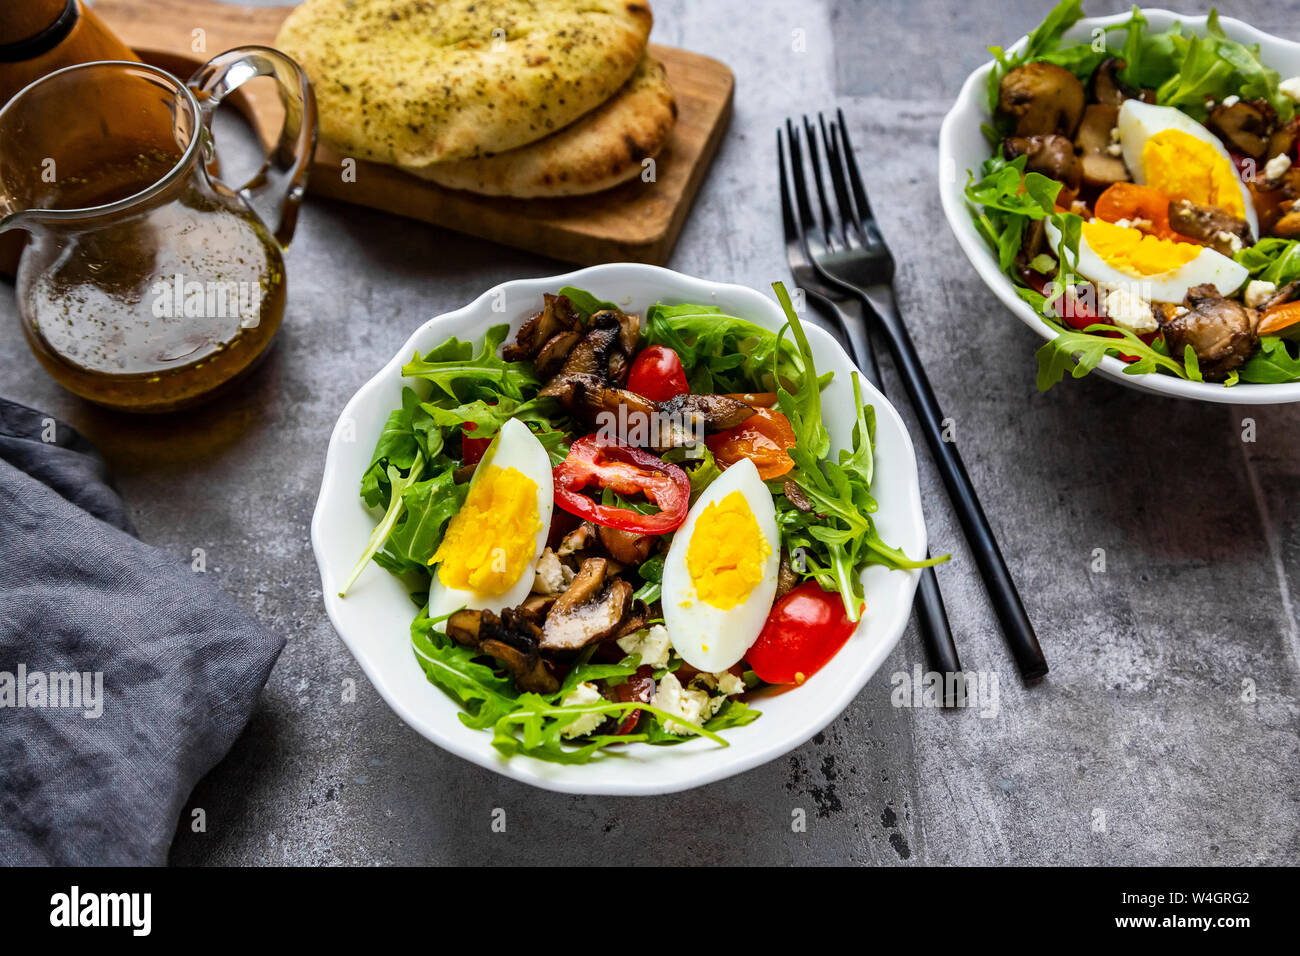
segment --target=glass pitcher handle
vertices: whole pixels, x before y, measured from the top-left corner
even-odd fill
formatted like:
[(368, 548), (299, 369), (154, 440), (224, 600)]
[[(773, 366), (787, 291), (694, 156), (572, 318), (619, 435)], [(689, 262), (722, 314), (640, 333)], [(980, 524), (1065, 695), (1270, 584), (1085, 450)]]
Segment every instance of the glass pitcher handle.
[(255, 176), (237, 190), (272, 232), (281, 246), (287, 246), (294, 232), (298, 210), (305, 189), (317, 139), (317, 116), (314, 92), (304, 72), (293, 59), (270, 47), (248, 46), (233, 49), (214, 57), (187, 81), (199, 101), (207, 136), (212, 137), (211, 124), (216, 110), (226, 96), (255, 77), (273, 76), (278, 85), (285, 116), (278, 141)]

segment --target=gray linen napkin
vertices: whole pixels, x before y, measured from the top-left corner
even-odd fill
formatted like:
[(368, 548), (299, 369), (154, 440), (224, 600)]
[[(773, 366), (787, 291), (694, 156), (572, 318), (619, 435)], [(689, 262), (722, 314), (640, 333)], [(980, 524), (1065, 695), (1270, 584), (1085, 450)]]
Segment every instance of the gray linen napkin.
[(65, 425), (28, 408), (0, 399), (0, 862), (7, 864), (164, 864), (181, 810), (196, 781), (223, 757), (243, 729), (284, 641), (266, 631), (187, 565), (137, 539), (122, 502), (107, 483), (107, 468), (89, 442)]

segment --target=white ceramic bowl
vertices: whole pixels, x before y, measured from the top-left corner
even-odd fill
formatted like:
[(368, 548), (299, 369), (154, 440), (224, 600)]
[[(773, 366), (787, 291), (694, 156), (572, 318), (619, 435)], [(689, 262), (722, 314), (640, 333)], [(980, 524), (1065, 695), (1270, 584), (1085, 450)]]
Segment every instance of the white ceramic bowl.
[[(489, 325), (509, 321), (514, 329), (540, 306), (542, 294), (572, 284), (640, 315), (654, 302), (711, 304), (776, 331), (785, 321), (775, 300), (752, 289), (691, 278), (665, 269), (637, 264), (599, 265), (559, 277), (511, 281), (485, 293), (469, 305), (426, 322), (346, 405), (330, 440), (321, 490), (312, 524), (312, 539), (329, 618), (375, 688), (404, 721), (443, 749), (523, 782), (562, 792), (625, 795), (660, 794), (702, 785), (760, 765), (797, 747), (833, 720), (862, 689), (900, 639), (909, 615), (918, 574), (872, 567), (864, 575), (868, 606), (858, 630), (834, 659), (803, 686), (759, 701), (763, 716), (748, 726), (725, 731), (728, 748), (700, 738), (677, 746), (632, 745), (617, 756), (580, 766), (561, 766), (523, 757), (504, 759), (491, 746), (491, 732), (467, 729), (457, 720), (458, 707), (442, 690), (429, 683), (412, 653), (408, 629), (416, 611), (400, 583), (376, 564), (366, 569), (344, 600), (337, 596), (377, 520), (360, 502), (357, 487), (389, 410), (399, 406), (404, 379), (399, 371), (417, 349), (424, 352), (452, 335), (477, 341)], [(873, 491), (880, 505), (876, 518), (882, 537), (913, 555), (924, 555), (927, 546), (913, 446), (895, 409), (864, 381), (864, 396), (876, 407), (877, 461)], [(837, 448), (848, 441), (853, 423), (850, 358), (827, 333), (809, 324), (807, 330), (819, 371), (833, 370), (835, 379), (823, 394), (824, 419)]]
[[(939, 148), (939, 185), (944, 212), (964, 252), (985, 283), (1010, 310), (1045, 339), (1054, 339), (1058, 333), (1042, 321), (1037, 312), (1017, 296), (1012, 281), (1000, 272), (995, 255), (976, 230), (964, 194), (967, 170), (977, 173), (992, 151), (980, 128), (990, 120), (986, 97), (986, 80), (994, 65), (991, 61), (968, 76), (955, 103), (941, 125)], [(1300, 383), (1276, 384), (1241, 384), (1228, 388), (1218, 384), (1186, 381), (1167, 374), (1128, 375), (1123, 370), (1126, 364), (1109, 355), (1092, 374), (1100, 374), (1133, 388), (1157, 394), (1225, 404), (1273, 404), (1300, 401)], [(1219, 19), (1226, 34), (1240, 42), (1259, 45), (1263, 61), (1285, 77), (1300, 75), (1300, 44), (1272, 36), (1238, 20), (1225, 17)], [(1186, 16), (1159, 9), (1143, 9), (1151, 30), (1162, 31), (1176, 21), (1182, 22), (1185, 32), (1204, 35), (1207, 16)], [(1129, 13), (1084, 19), (1066, 33), (1066, 41), (1089, 39), (1094, 29), (1128, 21)], [(1010, 50), (1020, 50), (1028, 38), (1021, 38)]]

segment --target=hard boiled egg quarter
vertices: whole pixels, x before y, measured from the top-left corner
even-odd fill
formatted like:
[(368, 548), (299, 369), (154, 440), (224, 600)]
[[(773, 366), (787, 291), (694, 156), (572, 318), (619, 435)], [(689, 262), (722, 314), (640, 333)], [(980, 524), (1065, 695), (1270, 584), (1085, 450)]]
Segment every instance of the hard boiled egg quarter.
[(773, 501), (753, 462), (746, 458), (729, 467), (705, 489), (676, 533), (665, 559), (662, 581), (663, 614), (673, 647), (688, 664), (702, 671), (721, 672), (740, 661), (757, 638), (769, 614), (776, 591), (780, 548)]
[[(1148, 235), (1136, 228), (1097, 220), (1083, 223), (1078, 248), (1077, 272), (1098, 285), (1126, 288), (1147, 301), (1181, 303), (1192, 286), (1209, 283), (1215, 286), (1221, 295), (1229, 295), (1242, 285), (1249, 273), (1245, 267), (1216, 251), (1196, 243), (1167, 240)], [(1045, 231), (1054, 250), (1060, 244), (1060, 231), (1048, 220)]]
[(1222, 142), (1206, 128), (1178, 109), (1128, 99), (1120, 107), (1117, 124), (1123, 160), (1135, 182), (1156, 187), (1172, 200), (1185, 199), (1197, 204), (1218, 207), (1246, 220), (1254, 237), (1259, 235), (1258, 221), (1249, 191)]
[(512, 418), (503, 425), (474, 472), (463, 506), (449, 521), (442, 542), (428, 563), (435, 565), (430, 586), (428, 614), (434, 619), (462, 608), (498, 611), (519, 606), (528, 595), (536, 577), (536, 564), (544, 548), (551, 521), (554, 495), (551, 462), (545, 449), (524, 423)]

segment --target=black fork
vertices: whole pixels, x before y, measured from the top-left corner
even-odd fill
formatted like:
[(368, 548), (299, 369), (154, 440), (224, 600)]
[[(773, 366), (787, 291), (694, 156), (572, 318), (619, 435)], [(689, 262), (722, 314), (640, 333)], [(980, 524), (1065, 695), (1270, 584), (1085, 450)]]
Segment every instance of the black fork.
[[(950, 497), (1022, 677), (1030, 681), (1046, 675), (1048, 667), (1022, 601), (955, 444), (944, 437), (944, 417), (907, 328), (901, 318), (893, 292), (894, 261), (875, 220), (852, 149), (842, 111), (837, 111), (837, 119), (828, 126), (820, 115), (817, 130), (806, 117), (803, 124), (812, 163), (821, 218), (819, 224), (810, 203), (802, 162), (796, 161), (799, 135), (792, 121), (786, 123), (795, 192), (812, 262), (822, 277), (859, 298), (888, 341), (898, 369), (932, 455)], [(832, 186), (835, 210), (831, 208), (817, 146), (818, 130)]]
[[(834, 317), (840, 336), (846, 341), (855, 363), (870, 383), (883, 393), (882, 384), (867, 330), (862, 304), (858, 299), (818, 273), (810, 257), (804, 233), (799, 226), (791, 200), (787, 174), (785, 146), (779, 129), (777, 138), (780, 190), (787, 257), (796, 285), (825, 311)], [(934, 567), (922, 568), (918, 586), (917, 611), (918, 626), (928, 653), (932, 670), (945, 674), (961, 672), (961, 666)], [(952, 706), (956, 701), (945, 698), (945, 704)], [(791, 150), (797, 149), (797, 144), (791, 139)], [(801, 158), (795, 155), (792, 162), (801, 163)], [(951, 683), (945, 682), (945, 688), (952, 688)]]

